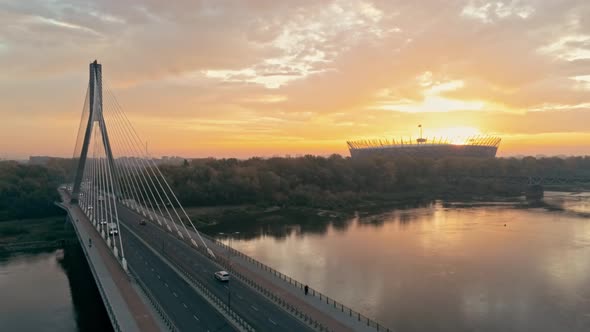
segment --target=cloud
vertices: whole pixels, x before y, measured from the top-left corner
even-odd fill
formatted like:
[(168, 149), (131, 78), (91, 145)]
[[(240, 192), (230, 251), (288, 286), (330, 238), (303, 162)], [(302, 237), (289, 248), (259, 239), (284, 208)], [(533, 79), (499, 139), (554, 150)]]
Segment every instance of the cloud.
[[(129, 114), (147, 127), (165, 123), (171, 127), (145, 130), (157, 137), (170, 135), (177, 124), (184, 124), (182, 132), (190, 138), (199, 134), (228, 148), (238, 138), (253, 145), (253, 154), (272, 138), (278, 142), (284, 137), (318, 143), (327, 150), (349, 136), (377, 136), (388, 133), (410, 133), (417, 121), (434, 126), (471, 126), (512, 135), (586, 130), (573, 120), (586, 117), (590, 104), (589, 83), (583, 78), (590, 74), (590, 5), (587, 1), (497, 1), (461, 0), (412, 2), (392, 0), (271, 1), (181, 0), (173, 3), (151, 0), (134, 1), (123, 5), (120, 1), (0, 1), (0, 107), (0, 111), (16, 120), (20, 115), (43, 114), (49, 110), (65, 118), (80, 111), (75, 102), (82, 103), (88, 63), (96, 58), (104, 65), (105, 82), (124, 105)], [(534, 122), (535, 126), (518, 126), (513, 123)], [(0, 124), (0, 130), (13, 131), (9, 126)]]

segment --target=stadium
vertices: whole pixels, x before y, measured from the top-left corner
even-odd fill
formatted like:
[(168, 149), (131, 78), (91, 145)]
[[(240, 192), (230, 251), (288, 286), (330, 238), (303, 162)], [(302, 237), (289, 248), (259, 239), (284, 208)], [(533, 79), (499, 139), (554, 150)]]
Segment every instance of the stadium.
[(350, 152), (351, 158), (355, 159), (366, 158), (370, 158), (376, 156), (383, 156), (394, 157), (407, 156), (427, 158), (460, 157), (495, 158), (501, 139), (501, 138), (493, 136), (476, 136), (467, 138), (461, 143), (442, 138), (434, 138), (430, 140), (426, 138), (418, 138), (415, 142), (411, 140), (404, 141), (403, 139), (399, 140), (377, 139), (370, 140), (348, 141), (347, 144)]

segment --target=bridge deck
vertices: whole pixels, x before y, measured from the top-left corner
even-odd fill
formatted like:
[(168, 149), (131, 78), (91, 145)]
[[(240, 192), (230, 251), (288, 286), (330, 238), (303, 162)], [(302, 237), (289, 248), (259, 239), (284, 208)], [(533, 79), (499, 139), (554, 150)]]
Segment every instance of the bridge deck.
[[(113, 323), (115, 331), (160, 331), (162, 326), (153, 318), (154, 312), (143, 301), (133, 286), (132, 282), (99, 234), (77, 205), (69, 204), (69, 197), (60, 190), (63, 200), (62, 205), (68, 212), (80, 241), (104, 301), (111, 319), (116, 318)], [(88, 246), (88, 238), (92, 239), (92, 247)]]
[[(217, 268), (231, 270), (235, 280), (243, 283), (246, 288), (252, 288), (273, 302), (275, 306), (284, 309), (293, 307), (293, 310), (287, 309), (291, 314), (300, 318), (299, 314), (305, 314), (314, 322), (310, 324), (314, 328), (316, 322), (329, 331), (388, 331), (387, 327), (380, 326), (376, 328), (374, 321), (368, 322), (366, 317), (359, 314), (347, 307), (343, 307), (332, 299), (328, 299), (324, 296), (320, 298), (319, 294), (311, 289), (309, 294), (305, 295), (301, 283), (278, 276), (274, 270), (270, 270), (260, 263), (244, 254), (231, 249), (206, 236), (204, 239), (210, 249), (215, 253)], [(179, 239), (174, 233), (170, 233), (156, 224), (145, 226), (139, 226), (138, 220), (145, 218), (134, 211), (120, 204), (119, 212), (125, 223), (144, 238), (166, 238), (167, 256), (182, 264), (186, 260), (188, 266), (191, 260), (201, 256), (201, 252), (195, 252), (189, 244)], [(303, 326), (286, 321), (275, 328), (279, 327), (283, 330), (289, 330), (298, 325), (294, 330), (299, 331), (303, 330)], [(227, 258), (229, 249), (231, 256), (231, 269)], [(193, 237), (197, 239), (196, 233), (189, 231)], [(200, 264), (205, 264), (203, 260), (199, 259)], [(239, 286), (235, 282), (233, 287)], [(263, 307), (256, 308), (262, 311)], [(267, 328), (273, 328), (270, 324)], [(261, 305), (261, 301), (256, 301)]]
[[(256, 264), (256, 260), (246, 259), (245, 256), (231, 256), (231, 270), (240, 274), (246, 278), (253, 280), (258, 284), (277, 295), (302, 311), (310, 314), (313, 319), (319, 322), (331, 331), (374, 331), (374, 329), (367, 325), (366, 320), (359, 317), (354, 313), (343, 309), (339, 305), (335, 307), (333, 299), (320, 298), (310, 292), (306, 296), (303, 289), (294, 284), (295, 280), (289, 282)], [(206, 240), (208, 245), (218, 256), (223, 257), (227, 254), (226, 250), (210, 240)]]
[[(320, 323), (331, 331), (374, 331), (375, 329), (368, 325), (366, 319), (358, 316), (353, 312), (338, 305), (334, 305), (334, 299), (319, 298), (319, 294), (309, 293), (305, 295), (302, 284), (294, 280), (288, 281), (275, 274), (273, 270), (266, 269), (264, 265), (240, 252), (237, 256), (238, 251), (232, 250), (209, 238), (205, 238), (206, 243), (214, 252), (217, 256), (229, 266), (231, 270), (240, 274), (247, 279), (252, 280), (261, 286), (267, 289), (292, 305), (309, 314), (312, 318)], [(381, 327), (381, 330), (387, 331), (387, 328)], [(227, 257), (230, 257), (229, 262)]]

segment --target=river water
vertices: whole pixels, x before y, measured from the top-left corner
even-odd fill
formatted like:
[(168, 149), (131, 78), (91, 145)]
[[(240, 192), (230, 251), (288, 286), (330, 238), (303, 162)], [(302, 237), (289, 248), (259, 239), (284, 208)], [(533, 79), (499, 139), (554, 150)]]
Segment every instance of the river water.
[[(547, 193), (545, 201), (556, 208), (528, 208), (499, 203), (472, 205), (435, 202), (424, 206), (393, 210), (378, 214), (361, 214), (348, 220), (319, 225), (303, 221), (285, 225), (270, 223), (240, 229), (231, 239), (223, 234), (223, 241), (286, 274), (295, 278), (398, 331), (590, 331), (590, 195)], [(39, 252), (0, 257), (0, 331), (109, 331), (108, 319), (80, 248), (73, 246), (61, 251)], [(227, 234), (236, 230), (219, 229)]]
[[(232, 246), (284, 273), (399, 331), (590, 331), (590, 196), (548, 192), (544, 201), (566, 210), (514, 207), (502, 204), (471, 206), (435, 203), (422, 207), (389, 211), (378, 215), (361, 215), (346, 221), (311, 230), (297, 225), (265, 225), (242, 231), (231, 240)], [(222, 241), (231, 242), (227, 237)]]
[(64, 249), (11, 254), (10, 256), (0, 256), (0, 331), (4, 332), (75, 331), (112, 331), (108, 317), (90, 271), (80, 247), (69, 246)]

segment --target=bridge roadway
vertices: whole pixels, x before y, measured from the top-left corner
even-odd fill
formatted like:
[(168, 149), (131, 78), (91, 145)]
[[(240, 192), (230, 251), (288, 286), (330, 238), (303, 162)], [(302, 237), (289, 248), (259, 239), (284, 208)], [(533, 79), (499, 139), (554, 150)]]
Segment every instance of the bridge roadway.
[[(131, 242), (133, 247), (139, 249), (138, 254), (149, 250), (139, 245), (138, 236), (150, 246), (162, 254), (162, 256), (180, 266), (193, 277), (208, 288), (216, 297), (225, 301), (229, 300), (232, 309), (258, 331), (312, 331), (309, 327), (293, 316), (241, 281), (234, 279), (227, 283), (222, 283), (214, 278), (214, 272), (222, 269), (217, 264), (156, 225), (149, 223), (140, 226), (139, 222), (143, 217), (119, 203), (118, 208), (120, 222), (124, 224), (121, 228), (124, 244)], [(182, 298), (192, 297), (190, 293), (182, 294), (183, 290), (178, 288), (185, 282), (179, 278), (174, 279), (169, 275), (167, 288), (162, 287), (161, 281), (157, 291), (164, 296), (167, 290), (180, 289), (175, 293)], [(149, 268), (141, 273), (142, 279), (146, 273), (151, 276), (164, 269), (166, 264), (159, 260), (152, 257), (147, 264), (155, 268)], [(175, 302), (170, 298), (163, 303), (166, 311), (173, 315), (176, 310), (168, 306)], [(178, 321), (194, 320), (191, 316), (183, 318), (179, 317)], [(182, 311), (186, 308), (178, 308)]]
[[(118, 207), (119, 215), (123, 222), (144, 240), (148, 240), (160, 249), (169, 260), (173, 260), (213, 291), (218, 298), (226, 298), (231, 287), (231, 307), (255, 328), (265, 330), (305, 331), (310, 330), (308, 326), (285, 311), (280, 306), (295, 308), (315, 323), (330, 331), (373, 331), (378, 330), (389, 331), (386, 326), (375, 326), (376, 322), (369, 323), (367, 318), (348, 308), (342, 308), (340, 304), (336, 305), (332, 299), (328, 300), (317, 293), (305, 296), (301, 284), (298, 286), (253, 263), (251, 259), (245, 260), (243, 254), (234, 256), (224, 248), (207, 237), (203, 239), (218, 258), (215, 262), (201, 252), (197, 251), (186, 242), (154, 223), (149, 222), (145, 225), (140, 225), (139, 220), (147, 218), (119, 203)], [(221, 269), (230, 270), (240, 274), (241, 278), (233, 278), (228, 285), (219, 284), (212, 276), (213, 272)], [(273, 302), (256, 290), (256, 287), (261, 288), (274, 295)], [(189, 229), (194, 239), (198, 236)], [(227, 257), (231, 257), (229, 264)]]
[[(227, 324), (211, 328), (215, 322), (224, 322), (224, 318), (216, 311), (179, 275), (178, 267), (193, 278), (201, 283), (219, 299), (230, 300), (232, 310), (257, 330), (306, 331), (312, 331), (310, 327), (285, 310), (276, 302), (278, 297), (282, 303), (298, 310), (331, 331), (374, 331), (363, 318), (338, 307), (317, 296), (304, 296), (302, 290), (290, 283), (238, 256), (232, 258), (232, 270), (246, 277), (248, 281), (264, 288), (276, 296), (272, 301), (238, 278), (234, 278), (228, 283), (222, 283), (213, 278), (213, 272), (224, 268), (220, 265), (227, 266), (227, 250), (206, 237), (205, 240), (218, 258), (216, 262), (156, 224), (149, 222), (145, 225), (140, 225), (139, 221), (146, 218), (118, 202), (118, 210), (124, 249), (129, 265), (147, 286), (179, 330), (211, 330), (230, 331), (235, 330)], [(211, 321), (195, 325), (195, 321), (200, 322), (202, 317), (212, 317)], [(170, 268), (170, 263), (178, 270)], [(197, 235), (190, 231), (195, 239)]]
[[(214, 308), (170, 267), (166, 264), (137, 238), (123, 227), (121, 232), (123, 247), (128, 264), (134, 273), (149, 290), (172, 321), (175, 328), (181, 331), (218, 331), (223, 332), (236, 331), (218, 311)], [(77, 223), (89, 229), (93, 239), (93, 245), (90, 249), (103, 247), (107, 255), (109, 250), (99, 234), (77, 205), (66, 205), (76, 212)], [(140, 326), (140, 331), (147, 331), (146, 326)], [(129, 278), (120, 277), (121, 281), (129, 280)], [(67, 192), (64, 196), (70, 201)], [(153, 310), (152, 315), (157, 315)], [(142, 315), (146, 316), (145, 311)], [(115, 260), (114, 264), (118, 264)]]
[[(99, 234), (77, 205), (69, 204), (69, 198), (59, 205), (66, 210), (77, 235), (106, 308), (115, 331), (121, 330), (128, 331), (160, 331), (162, 326), (158, 320), (154, 319), (155, 314), (138, 293), (132, 282)], [(91, 238), (94, 244), (90, 247), (87, 243)], [(62, 198), (66, 196), (64, 192), (60, 191)]]
[(181, 331), (236, 331), (217, 310), (216, 310), (179, 275), (159, 257), (148, 248), (125, 228), (122, 227), (123, 244), (129, 265), (158, 301), (172, 321), (177, 329)]

